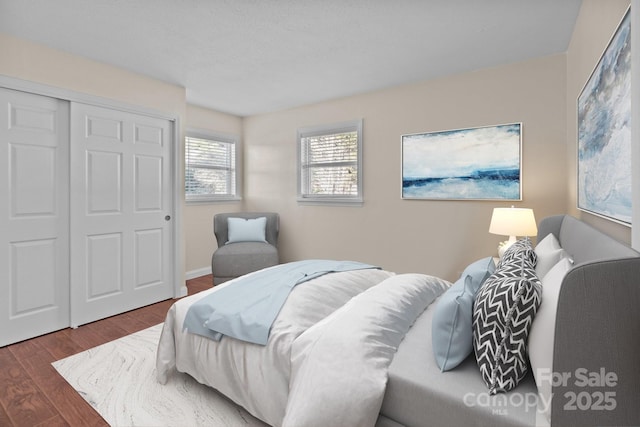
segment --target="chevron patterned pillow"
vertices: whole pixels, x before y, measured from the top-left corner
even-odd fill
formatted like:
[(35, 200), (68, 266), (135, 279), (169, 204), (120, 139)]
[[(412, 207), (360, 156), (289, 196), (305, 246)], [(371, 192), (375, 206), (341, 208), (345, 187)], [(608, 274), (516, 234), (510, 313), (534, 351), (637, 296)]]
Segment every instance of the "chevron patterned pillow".
[(514, 262), (520, 260), (524, 259), (535, 267), (537, 260), (537, 255), (532, 245), (531, 241), (527, 236), (525, 238), (518, 240), (507, 249), (504, 253), (497, 266), (497, 270), (503, 266)]
[(528, 365), (527, 348), (527, 338), (531, 325), (541, 301), (541, 284), (535, 273), (535, 264), (530, 262), (531, 256), (525, 248), (520, 255), (515, 254), (509, 262), (501, 262), (492, 276), (488, 278), (479, 290), (476, 296), (473, 314), (473, 347), (482, 377), (491, 394), (508, 391), (516, 387), (526, 374)]

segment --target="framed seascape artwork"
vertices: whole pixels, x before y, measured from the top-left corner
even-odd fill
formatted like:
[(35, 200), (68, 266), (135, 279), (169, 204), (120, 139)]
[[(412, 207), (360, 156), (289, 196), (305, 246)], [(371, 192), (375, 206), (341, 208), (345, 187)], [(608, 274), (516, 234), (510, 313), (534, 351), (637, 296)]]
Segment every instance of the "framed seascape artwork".
[(402, 199), (465, 200), (521, 200), (521, 155), (522, 123), (509, 124), (406, 135), (402, 135)]
[(628, 10), (581, 92), (577, 102), (578, 130), (578, 208), (623, 224), (630, 225), (632, 216), (631, 167), (631, 60), (630, 37), (630, 15)]

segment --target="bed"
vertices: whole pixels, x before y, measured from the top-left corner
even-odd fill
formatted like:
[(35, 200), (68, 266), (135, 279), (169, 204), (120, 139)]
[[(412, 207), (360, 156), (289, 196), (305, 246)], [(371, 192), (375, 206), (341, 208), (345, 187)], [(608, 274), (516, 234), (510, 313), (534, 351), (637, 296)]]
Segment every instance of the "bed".
[[(433, 426), (640, 425), (640, 363), (636, 362), (640, 344), (640, 254), (573, 217), (562, 215), (545, 218), (539, 225), (538, 243), (550, 234), (562, 246), (563, 262), (569, 265), (558, 279), (557, 307), (538, 302), (538, 316), (532, 319), (530, 342), (544, 342), (526, 350), (534, 364), (510, 391), (490, 395), (476, 358), (477, 349), (445, 373), (434, 356), (432, 333), (439, 306), (456, 284), (426, 274), (397, 274), (374, 267), (326, 274), (295, 286), (275, 319), (266, 346), (226, 337), (218, 341), (182, 330), (190, 306), (239, 279), (177, 301), (168, 311), (157, 353), (157, 377), (162, 384), (172, 375), (190, 375), (200, 382), (216, 389), (269, 425), (280, 426)], [(548, 358), (548, 370), (540, 369), (539, 353)], [(484, 275), (485, 285), (495, 274), (495, 269)], [(554, 318), (551, 328), (546, 322), (550, 311)], [(538, 287), (536, 298), (546, 301)]]

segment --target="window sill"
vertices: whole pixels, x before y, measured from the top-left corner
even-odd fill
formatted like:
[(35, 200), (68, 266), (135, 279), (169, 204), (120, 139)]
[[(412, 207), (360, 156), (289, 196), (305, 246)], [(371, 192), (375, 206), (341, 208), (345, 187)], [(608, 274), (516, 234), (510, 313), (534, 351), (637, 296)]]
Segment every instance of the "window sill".
[(299, 205), (324, 206), (340, 206), (359, 207), (363, 206), (364, 202), (362, 198), (354, 199), (329, 199), (331, 198), (323, 199), (316, 199), (302, 198), (298, 198), (297, 201)]
[(185, 199), (185, 203), (188, 205), (209, 204), (233, 203), (242, 201), (242, 197), (236, 197), (232, 198), (207, 198), (189, 199)]

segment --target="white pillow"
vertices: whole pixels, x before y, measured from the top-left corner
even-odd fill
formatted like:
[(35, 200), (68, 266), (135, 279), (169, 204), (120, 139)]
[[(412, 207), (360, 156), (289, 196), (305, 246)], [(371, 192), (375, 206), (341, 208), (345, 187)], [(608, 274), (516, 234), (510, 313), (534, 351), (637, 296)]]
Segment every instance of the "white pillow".
[(561, 247), (557, 239), (553, 233), (549, 233), (546, 237), (541, 240), (535, 247), (535, 251), (537, 259), (535, 270), (538, 277), (543, 278), (549, 271), (549, 270), (559, 262), (561, 258), (569, 256)]
[(228, 231), (228, 241), (225, 243), (248, 242), (266, 242), (265, 232), (266, 226), (266, 217), (261, 217), (253, 219), (249, 219), (230, 217), (227, 219)]
[(557, 305), (562, 281), (567, 272), (573, 267), (569, 257), (560, 260), (542, 279), (542, 300), (529, 332), (528, 345), (529, 358), (539, 394), (538, 408), (550, 422), (551, 410), (551, 375), (553, 367), (553, 355)]

